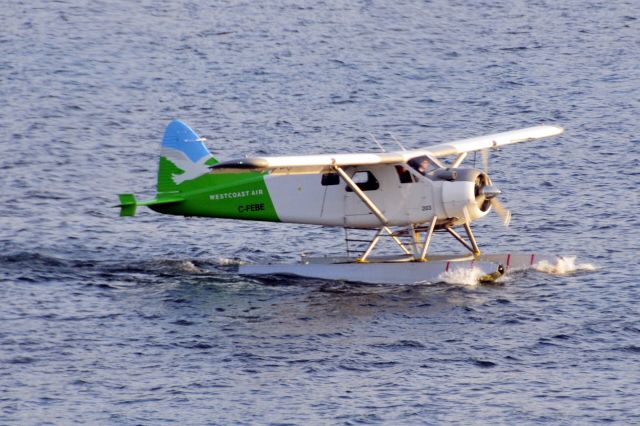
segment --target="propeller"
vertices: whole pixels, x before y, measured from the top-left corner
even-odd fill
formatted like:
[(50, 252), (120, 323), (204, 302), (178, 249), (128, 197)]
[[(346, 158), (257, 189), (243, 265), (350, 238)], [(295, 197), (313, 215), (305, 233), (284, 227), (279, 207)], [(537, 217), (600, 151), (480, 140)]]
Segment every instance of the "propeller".
[(503, 204), (499, 202), (498, 197), (501, 193), (499, 189), (493, 185), (488, 177), (489, 161), (489, 149), (482, 149), (481, 153), (483, 169), (487, 180), (481, 188), (479, 196), (481, 199), (479, 201), (483, 204), (488, 201), (495, 211), (502, 220), (504, 226), (509, 226), (511, 219), (511, 213)]
[(500, 203), (497, 198), (491, 199), (491, 203), (493, 207), (496, 212), (500, 217), (502, 220), (504, 226), (508, 227), (510, 223), (511, 219), (511, 212)]

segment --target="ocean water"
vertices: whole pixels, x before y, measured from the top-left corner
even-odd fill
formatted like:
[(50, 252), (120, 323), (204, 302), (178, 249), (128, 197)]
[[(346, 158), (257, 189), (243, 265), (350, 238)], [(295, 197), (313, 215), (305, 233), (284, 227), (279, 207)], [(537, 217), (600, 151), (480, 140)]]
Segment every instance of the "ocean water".
[[(533, 424), (640, 423), (639, 193), (640, 183), (640, 5), (635, 1), (400, 1), (201, 2), (195, 1), (0, 1), (0, 297), (0, 424)], [(490, 171), (514, 217), (510, 228), (503, 228), (494, 214), (478, 222), (474, 228), (481, 247), (488, 252), (528, 250), (572, 255), (577, 259), (558, 275), (535, 271), (508, 275), (500, 285), (476, 286), (461, 276), (429, 285), (381, 286), (285, 278), (253, 279), (235, 274), (239, 262), (296, 261), (301, 252), (338, 254), (342, 249), (342, 230), (309, 226), (168, 217), (141, 208), (136, 218), (118, 218), (116, 193), (133, 191), (141, 197), (153, 196), (160, 138), (165, 124), (173, 118), (183, 119), (205, 138), (212, 152), (221, 159), (256, 153), (274, 155), (378, 150), (368, 134), (394, 150), (393, 135), (409, 148), (542, 123), (562, 124), (567, 130), (561, 137), (507, 147), (492, 154)]]

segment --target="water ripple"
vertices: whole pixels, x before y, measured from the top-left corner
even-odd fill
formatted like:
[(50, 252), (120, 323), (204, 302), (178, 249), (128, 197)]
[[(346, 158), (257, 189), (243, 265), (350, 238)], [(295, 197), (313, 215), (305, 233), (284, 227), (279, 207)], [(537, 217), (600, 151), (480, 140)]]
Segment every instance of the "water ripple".
[[(638, 187), (640, 95), (636, 69), (638, 18), (625, 4), (564, 3), (384, 2), (127, 2), (118, 0), (87, 5), (76, 1), (5, 6), (0, 59), (0, 126), (0, 189), (0, 320), (0, 423), (175, 424), (442, 424), (637, 423), (638, 295)], [(118, 218), (115, 194), (136, 190), (142, 199), (153, 196), (158, 146), (163, 127), (172, 118), (187, 119), (221, 160), (249, 154), (276, 155), (379, 150), (367, 135), (374, 134), (386, 149), (398, 149), (394, 137), (409, 149), (472, 135), (548, 122), (567, 127), (563, 137), (492, 151), (490, 170), (515, 216), (506, 230), (492, 214), (475, 226), (479, 243), (489, 251), (527, 250), (575, 255), (577, 259), (559, 269), (511, 274), (497, 286), (450, 285), (382, 286), (273, 277), (258, 280), (237, 276), (237, 266), (247, 262), (298, 260), (301, 252), (342, 253), (342, 230), (307, 226), (168, 217), (141, 209), (136, 218)], [(435, 249), (447, 249), (449, 245), (436, 237)]]

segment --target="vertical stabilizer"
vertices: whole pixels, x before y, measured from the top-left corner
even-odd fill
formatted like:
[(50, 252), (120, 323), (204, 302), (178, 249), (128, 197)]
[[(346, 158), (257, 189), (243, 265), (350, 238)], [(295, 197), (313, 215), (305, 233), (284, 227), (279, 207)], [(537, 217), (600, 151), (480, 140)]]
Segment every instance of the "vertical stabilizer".
[(209, 166), (218, 162), (211, 154), (204, 144), (202, 139), (187, 125), (179, 120), (173, 120), (166, 126), (162, 142), (157, 184), (157, 190), (158, 194), (179, 192), (182, 184), (209, 172)]

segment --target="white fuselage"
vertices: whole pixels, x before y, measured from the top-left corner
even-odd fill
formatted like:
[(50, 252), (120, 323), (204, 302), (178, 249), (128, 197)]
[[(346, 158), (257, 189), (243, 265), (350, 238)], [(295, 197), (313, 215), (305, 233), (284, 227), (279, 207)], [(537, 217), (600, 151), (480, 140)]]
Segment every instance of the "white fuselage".
[[(387, 221), (387, 225), (397, 226), (430, 222), (435, 214), (439, 223), (450, 222), (454, 219), (453, 224), (464, 223), (466, 207), (468, 219), (473, 220), (483, 216), (487, 213), (479, 210), (474, 197), (474, 182), (435, 180), (420, 175), (412, 170), (410, 179), (401, 179), (396, 166), (381, 165), (349, 168), (345, 171), (358, 182), (364, 193), (383, 214)], [(327, 184), (320, 174), (298, 174), (294, 175), (269, 175), (264, 179), (280, 221), (287, 222), (361, 228), (373, 228), (381, 226), (381, 221), (362, 200), (342, 179), (335, 179)]]

